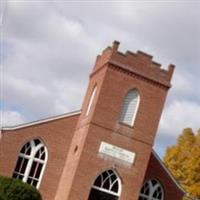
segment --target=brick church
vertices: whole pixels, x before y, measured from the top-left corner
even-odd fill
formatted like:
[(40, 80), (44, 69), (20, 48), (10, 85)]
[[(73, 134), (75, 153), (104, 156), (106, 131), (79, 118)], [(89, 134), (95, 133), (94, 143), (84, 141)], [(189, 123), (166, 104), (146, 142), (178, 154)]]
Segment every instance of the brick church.
[(73, 112), (58, 116), (12, 127), (6, 127), (1, 129), (0, 150), (0, 175), (17, 178), (38, 188), (41, 193), (44, 200), (181, 200), (184, 195), (184, 192), (162, 162), (152, 147), (154, 143), (156, 133), (168, 90), (171, 86), (170, 82), (174, 71), (174, 66), (170, 64), (167, 70), (161, 68), (160, 64), (153, 61), (151, 56), (140, 51), (136, 53), (128, 51), (124, 53), (118, 51), (119, 42), (115, 41), (111, 47), (107, 47), (101, 54), (97, 56), (96, 62), (90, 76), (88, 88), (80, 111)]

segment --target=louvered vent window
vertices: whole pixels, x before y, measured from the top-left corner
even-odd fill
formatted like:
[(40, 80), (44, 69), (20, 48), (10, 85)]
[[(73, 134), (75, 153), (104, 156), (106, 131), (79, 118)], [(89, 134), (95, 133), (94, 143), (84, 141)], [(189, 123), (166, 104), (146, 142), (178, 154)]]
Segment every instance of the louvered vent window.
[(88, 116), (90, 112), (94, 99), (96, 92), (97, 88), (96, 86), (93, 90), (92, 95), (91, 95), (87, 109), (86, 116)]
[(128, 125), (133, 126), (134, 121), (139, 104), (139, 94), (137, 90), (130, 90), (125, 97), (121, 113), (120, 118), (120, 122)]

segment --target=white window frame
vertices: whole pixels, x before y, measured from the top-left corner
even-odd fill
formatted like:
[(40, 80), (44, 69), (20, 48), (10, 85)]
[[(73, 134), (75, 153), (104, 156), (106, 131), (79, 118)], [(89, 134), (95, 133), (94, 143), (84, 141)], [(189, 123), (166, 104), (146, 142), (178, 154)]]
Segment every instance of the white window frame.
[[(29, 174), (34, 161), (35, 161), (42, 164), (42, 168), (38, 179), (36, 179), (38, 182), (36, 186), (37, 190), (40, 186), (41, 182), (47, 162), (48, 158), (48, 152), (46, 147), (42, 142), (40, 139), (36, 138), (32, 140), (27, 142), (21, 147), (20, 152), (17, 159), (16, 165), (17, 165), (19, 157), (23, 158), (28, 159), (28, 161), (24, 174), (22, 174), (18, 172), (15, 171), (15, 168), (13, 174), (16, 173), (16, 174), (20, 174), (24, 176), (22, 180), (23, 182), (27, 182), (28, 178), (29, 178)], [(40, 159), (36, 158), (35, 157), (38, 150), (43, 147), (44, 147), (45, 155), (45, 160)], [(27, 155), (23, 153), (21, 153), (22, 149), (28, 142), (29, 142), (31, 146), (31, 151), (30, 155)], [(39, 144), (35, 146), (34, 140), (39, 140), (40, 142)], [(32, 176), (31, 178), (34, 179)], [(15, 167), (16, 169), (16, 166)]]
[[(123, 106), (122, 104), (119, 120), (119, 122), (123, 124), (128, 125), (132, 127), (133, 127), (136, 117), (136, 115), (137, 115), (140, 103), (140, 95), (137, 89), (130, 89), (126, 94), (123, 100)], [(133, 91), (137, 93), (137, 102), (134, 112), (132, 116), (132, 119), (131, 124), (124, 122), (124, 121), (122, 118), (121, 120), (125, 104), (125, 100), (127, 96), (131, 91)]]
[[(159, 181), (158, 181), (154, 179), (152, 180), (146, 181), (142, 187), (143, 188), (147, 183), (148, 185), (149, 191), (149, 195), (143, 194), (140, 192), (140, 197), (143, 197), (147, 199), (148, 200), (164, 200), (164, 191), (162, 186)], [(160, 188), (162, 195), (161, 199), (160, 199), (153, 197), (153, 195), (157, 188)], [(153, 186), (152, 181), (156, 181), (157, 183), (154, 185)]]
[(96, 94), (97, 88), (97, 86), (95, 86), (92, 92), (92, 95), (90, 97), (87, 109), (86, 114), (86, 116), (88, 116), (90, 112), (91, 108), (93, 104), (94, 99)]
[[(115, 171), (116, 170), (111, 169), (107, 169), (109, 170), (104, 171), (101, 173), (96, 177), (92, 186), (92, 188), (97, 190), (100, 191), (104, 192), (108, 194), (114, 195), (115, 196), (120, 197), (122, 189), (121, 179), (120, 179), (118, 175)], [(95, 184), (94, 186), (95, 182), (100, 175), (101, 177), (101, 184), (100, 188), (99, 186), (95, 186)], [(110, 184), (109, 189), (107, 189), (103, 188), (103, 186), (107, 179), (109, 179)], [(118, 183), (118, 191), (117, 193), (112, 191), (111, 190), (114, 185), (117, 181)], [(117, 177), (114, 182), (111, 182), (111, 177), (113, 174)], [(105, 173), (105, 171), (108, 175), (104, 180), (103, 177), (103, 173)], [(107, 171), (112, 171), (112, 173), (111, 174)]]

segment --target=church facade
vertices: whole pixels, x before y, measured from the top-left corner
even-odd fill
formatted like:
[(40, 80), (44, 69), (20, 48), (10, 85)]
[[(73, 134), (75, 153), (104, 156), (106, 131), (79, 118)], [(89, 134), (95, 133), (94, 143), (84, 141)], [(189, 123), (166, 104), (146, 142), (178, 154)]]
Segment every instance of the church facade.
[(12, 127), (6, 127), (1, 130), (0, 149), (0, 175), (17, 178), (34, 186), (39, 189), (44, 200), (181, 200), (184, 195), (184, 191), (178, 184), (152, 148), (163, 107), (166, 97), (168, 91), (171, 86), (170, 82), (174, 71), (174, 66), (170, 64), (167, 70), (161, 69), (160, 65), (152, 60), (152, 56), (140, 51), (136, 53), (128, 51), (124, 53), (118, 51), (119, 42), (115, 41), (111, 47), (107, 47), (97, 58), (91, 74), (87, 91), (80, 111), (70, 113), (38, 121)]

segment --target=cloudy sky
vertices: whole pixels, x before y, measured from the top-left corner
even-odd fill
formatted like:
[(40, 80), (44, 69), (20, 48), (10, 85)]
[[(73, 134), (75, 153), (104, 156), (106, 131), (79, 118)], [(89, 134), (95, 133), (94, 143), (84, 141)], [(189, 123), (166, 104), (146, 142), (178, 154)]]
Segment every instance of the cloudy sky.
[(40, 1), (10, 0), (1, 2), (0, 17), (1, 39), (0, 43), (1, 47), (0, 59), (1, 63), (1, 91), (0, 100), (1, 126), (9, 126), (32, 121), (80, 109), (88, 82), (88, 75), (93, 67), (96, 56), (106, 47), (112, 44), (113, 40), (121, 41), (120, 51), (130, 50), (134, 51), (141, 50), (154, 56), (154, 60), (163, 64), (163, 68), (172, 63), (177, 65), (173, 79), (173, 86), (169, 93), (158, 131), (155, 147), (161, 156), (165, 150), (166, 146), (173, 144), (178, 134), (186, 127), (191, 127), (195, 132), (200, 126), (200, 11), (200, 1), (112, 1)]

